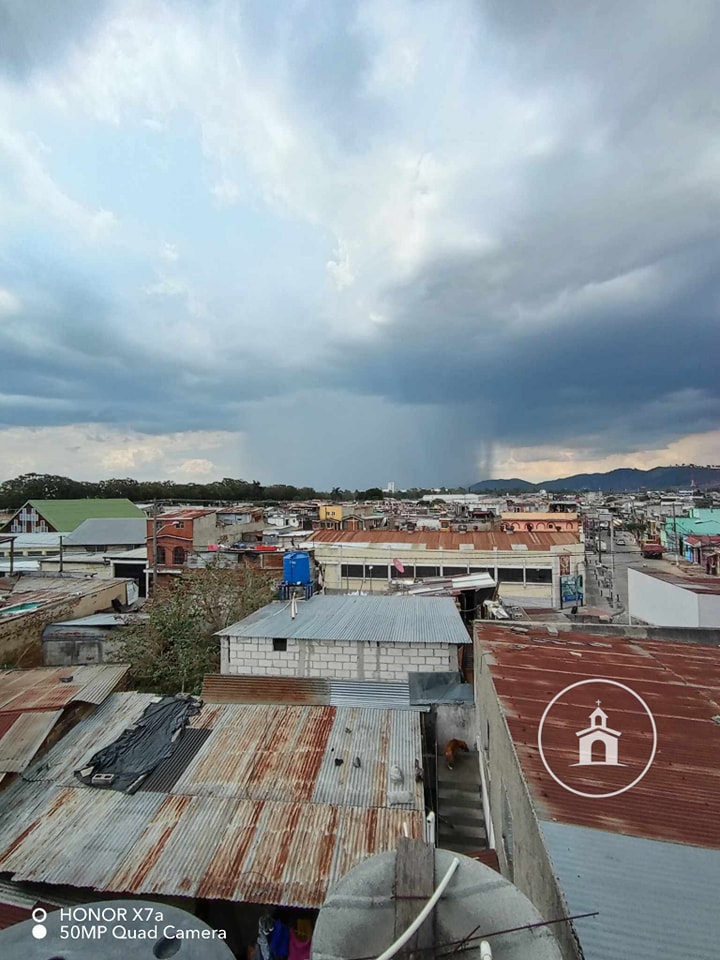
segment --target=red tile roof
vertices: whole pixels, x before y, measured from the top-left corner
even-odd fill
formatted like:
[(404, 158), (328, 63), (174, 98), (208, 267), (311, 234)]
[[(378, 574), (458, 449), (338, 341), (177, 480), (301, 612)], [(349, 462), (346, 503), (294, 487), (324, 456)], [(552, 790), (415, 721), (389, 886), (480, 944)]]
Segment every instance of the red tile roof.
[[(677, 643), (562, 631), (552, 634), (543, 628), (527, 626), (524, 633), (512, 628), (483, 623), (477, 624), (478, 649), (476, 661), (487, 656), (495, 688), (502, 703), (521, 766), (541, 818), (621, 833), (720, 849), (720, 726), (713, 718), (720, 716), (720, 647), (707, 643)], [(657, 754), (645, 777), (635, 786), (618, 796), (601, 800), (574, 795), (550, 778), (538, 751), (538, 731), (541, 718), (551, 699), (572, 683), (591, 678), (611, 679), (630, 687), (645, 701), (655, 717), (658, 736)], [(607, 688), (602, 701), (613, 727), (624, 732), (623, 759), (629, 766), (647, 756), (648, 721), (638, 704), (631, 706), (618, 687), (616, 696)], [(580, 726), (556, 720), (550, 738), (555, 757), (563, 759), (567, 770), (577, 754), (576, 733)], [(587, 702), (568, 693), (562, 701), (578, 705), (579, 717), (586, 717)]]

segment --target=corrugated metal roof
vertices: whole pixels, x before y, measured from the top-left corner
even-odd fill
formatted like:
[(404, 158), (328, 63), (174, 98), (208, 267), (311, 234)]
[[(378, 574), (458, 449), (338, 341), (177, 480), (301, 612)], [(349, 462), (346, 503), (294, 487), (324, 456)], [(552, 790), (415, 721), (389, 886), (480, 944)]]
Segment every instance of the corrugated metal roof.
[(376, 707), (386, 709), (406, 709), (410, 707), (408, 683), (358, 680), (332, 680), (325, 678), (306, 678), (273, 676), (209, 675), (204, 678), (202, 697), (206, 703), (287, 704)]
[[(422, 836), (424, 808), (422, 784), (414, 781), (414, 762), (421, 750), (419, 715), (413, 712), (293, 706), (211, 705), (193, 719), (192, 727), (212, 731), (168, 794), (141, 792), (131, 795), (82, 786), (72, 774), (91, 754), (118, 737), (122, 730), (138, 719), (151, 696), (117, 693), (48, 752), (46, 759), (0, 797), (0, 870), (17, 879), (127, 892), (206, 897), (320, 907), (331, 884), (365, 857), (394, 847), (406, 823), (412, 836)], [(404, 774), (405, 805), (394, 809), (398, 787), (389, 779), (391, 766), (398, 763)], [(361, 767), (353, 766), (354, 756), (361, 757)]]
[(316, 705), (330, 704), (330, 684), (326, 678), (272, 677), (261, 677), (234, 675), (206, 675), (203, 682), (202, 695), (203, 701), (215, 703), (276, 703)]
[(104, 664), (54, 668), (50, 667), (24, 670), (13, 669), (0, 671), (0, 711), (28, 710), (51, 710), (61, 708), (72, 702), (100, 703), (119, 686), (130, 668), (126, 664)]
[(221, 636), (244, 637), (290, 638), (302, 640), (360, 642), (464, 644), (469, 642), (468, 634), (454, 601), (448, 597), (359, 596), (320, 594), (297, 603), (297, 615), (293, 620), (290, 603), (276, 602), (267, 605), (243, 620), (219, 632)]
[[(476, 627), (484, 660), (489, 663), (495, 688), (502, 703), (521, 766), (541, 818), (638, 836), (720, 849), (720, 727), (712, 718), (720, 715), (720, 647), (709, 643), (656, 641), (564, 631), (553, 634), (539, 625), (523, 624), (524, 633), (482, 620)], [(658, 734), (658, 750), (650, 769), (637, 786), (617, 796), (599, 800), (574, 795), (555, 782), (547, 773), (538, 752), (537, 738), (541, 716), (553, 697), (573, 682), (604, 677), (625, 684), (642, 697), (654, 715)], [(607, 688), (602, 696), (604, 709), (612, 720), (610, 725), (623, 732), (623, 763), (643, 767), (648, 755), (646, 719), (639, 705), (630, 705), (623, 691)], [(568, 771), (577, 758), (577, 731), (582, 728), (555, 718), (552, 729), (553, 757)], [(562, 699), (587, 722), (586, 701), (577, 690)], [(603, 783), (611, 784), (613, 776), (625, 777), (624, 768), (603, 767)]]
[(559, 532), (553, 531), (505, 533), (500, 531), (485, 531), (459, 532), (423, 530), (415, 532), (382, 530), (348, 531), (319, 530), (312, 532), (309, 540), (304, 542), (303, 547), (310, 547), (314, 544), (337, 544), (377, 546), (403, 544), (422, 546), (427, 550), (459, 550), (461, 546), (467, 544), (477, 551), (492, 551), (494, 547), (505, 552), (511, 550), (513, 544), (525, 544), (529, 550), (549, 551), (551, 547), (579, 543), (579, 535), (569, 532)]
[(387, 709), (410, 709), (409, 686), (407, 680), (399, 682), (341, 680), (329, 679), (331, 705), (340, 706), (381, 707)]
[(636, 573), (663, 581), (693, 593), (720, 594), (720, 580), (717, 576), (694, 574), (676, 574), (668, 571), (645, 568), (640, 569), (630, 568)]
[(585, 960), (606, 960), (610, 957), (631, 957), (635, 960), (657, 960), (658, 956), (692, 958), (696, 960), (717, 960), (720, 940), (720, 912), (717, 907), (717, 893), (720, 882), (720, 851), (620, 835), (609, 831), (542, 821), (541, 827), (552, 862), (571, 915), (599, 911), (599, 916), (578, 921), (575, 925)]
[(53, 728), (62, 711), (32, 711), (21, 713), (0, 737), (0, 773), (19, 773), (27, 768)]
[[(285, 803), (141, 793), (130, 796), (112, 791), (96, 791), (90, 805), (83, 790), (50, 787), (31, 799), (32, 813), (23, 819), (24, 834), (0, 859), (0, 869), (13, 875), (14, 879), (91, 888), (103, 891), (234, 900), (305, 907), (321, 907), (329, 888), (352, 867), (373, 854), (394, 848), (406, 823), (411, 836), (420, 838), (423, 827), (422, 814), (416, 812), (343, 808), (322, 804)], [(6, 832), (0, 824), (0, 846), (6, 847)]]
[(135, 517), (119, 517), (91, 518), (84, 521), (64, 539), (67, 546), (102, 546), (128, 544), (138, 545), (144, 543), (146, 539), (146, 520), (144, 516)]

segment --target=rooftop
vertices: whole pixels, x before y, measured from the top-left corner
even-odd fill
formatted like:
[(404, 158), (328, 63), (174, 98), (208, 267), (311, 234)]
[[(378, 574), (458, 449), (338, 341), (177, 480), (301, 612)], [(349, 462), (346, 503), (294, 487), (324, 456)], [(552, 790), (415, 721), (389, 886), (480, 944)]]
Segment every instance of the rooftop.
[(128, 669), (125, 665), (72, 667), (60, 669), (48, 668), (0, 671), (0, 781), (8, 774), (20, 773), (28, 767), (62, 715), (64, 709), (73, 703), (99, 704), (122, 683)]
[(117, 517), (91, 518), (84, 521), (64, 539), (64, 543), (68, 546), (100, 546), (130, 544), (143, 544), (146, 539), (146, 519), (143, 515), (135, 517)]
[[(50, 750), (44, 759), (0, 797), (0, 871), (12, 874), (14, 880), (67, 885), (107, 892), (193, 897), (312, 907), (323, 904), (329, 887), (355, 865), (374, 853), (393, 849), (405, 823), (412, 837), (422, 836), (424, 810), (423, 785), (415, 781), (414, 766), (422, 751), (419, 713), (320, 706), (206, 705), (191, 721), (174, 754), (159, 765), (140, 789), (133, 794), (83, 785), (75, 775), (98, 750), (113, 743), (157, 698), (141, 694), (115, 694)], [(398, 790), (394, 765), (402, 770), (403, 788)]]
[(128, 518), (138, 517), (143, 519), (146, 515), (129, 500), (123, 498), (111, 499), (29, 500), (26, 505), (32, 506), (55, 530), (73, 531), (84, 521), (91, 518), (121, 517)]
[(511, 534), (499, 531), (475, 531), (463, 533), (456, 532), (423, 530), (414, 532), (385, 530), (351, 531), (317, 530), (313, 532), (305, 545), (318, 544), (333, 544), (362, 547), (409, 545), (416, 548), (431, 550), (446, 550), (461, 551), (463, 547), (481, 551), (491, 551), (495, 548), (502, 551), (511, 551), (514, 545), (525, 545), (528, 550), (548, 551), (553, 547), (579, 544), (578, 536), (570, 532), (532, 532), (522, 531)]
[[(488, 663), (539, 816), (544, 820), (604, 829), (623, 834), (720, 849), (720, 726), (712, 719), (720, 714), (720, 648), (714, 643), (683, 643), (561, 630), (524, 624), (522, 630), (485, 621), (476, 624), (480, 649), (476, 658)], [(539, 755), (537, 740), (540, 718), (552, 698), (571, 683), (600, 676), (629, 685), (648, 704), (657, 724), (658, 752), (647, 774), (632, 790), (600, 802), (571, 794), (549, 777)], [(632, 730), (637, 713), (629, 714), (625, 706), (608, 702), (607, 710), (617, 730)], [(570, 751), (565, 752), (565, 763), (572, 763)]]
[(398, 682), (338, 680), (325, 678), (306, 678), (273, 676), (207, 675), (204, 680), (201, 697), (207, 703), (324, 705), (392, 709), (410, 709), (409, 685), (407, 681)]
[(267, 605), (243, 620), (220, 631), (220, 636), (328, 641), (356, 641), (360, 642), (464, 644), (471, 641), (452, 597), (370, 596), (330, 595), (320, 594), (297, 602), (297, 614), (293, 620), (290, 603), (276, 601)]
[(642, 568), (632, 567), (633, 572), (657, 579), (697, 594), (720, 594), (720, 578), (716, 576), (678, 573), (652, 568)]

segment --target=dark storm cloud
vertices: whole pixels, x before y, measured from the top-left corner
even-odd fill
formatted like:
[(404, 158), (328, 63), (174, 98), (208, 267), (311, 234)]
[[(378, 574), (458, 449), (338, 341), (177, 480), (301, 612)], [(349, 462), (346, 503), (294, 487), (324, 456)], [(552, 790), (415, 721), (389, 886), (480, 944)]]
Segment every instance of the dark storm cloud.
[[(0, 407), (1, 424), (108, 422), (154, 433), (199, 429), (243, 429), (246, 422), (262, 423), (256, 401), (268, 402), (267, 457), (292, 419), (292, 456), (311, 463), (300, 414), (291, 419), (282, 403), (309, 386), (358, 398), (345, 408), (316, 409), (331, 437), (362, 423), (362, 442), (353, 455), (383, 464), (382, 447), (398, 449), (413, 416), (419, 428), (402, 448), (405, 463), (437, 462), (437, 483), (447, 467), (458, 482), (471, 481), (477, 456), (491, 460), (493, 445), (578, 445), (601, 455), (661, 446), (679, 437), (717, 428), (720, 411), (717, 358), (720, 353), (720, 229), (720, 112), (714, 95), (720, 88), (720, 6), (713, 2), (603, 2), (490, 0), (473, 8), (483, 25), (469, 73), (490, 66), (519, 104), (540, 102), (547, 126), (547, 139), (536, 150), (523, 143), (504, 168), (487, 173), (472, 114), (436, 144), (440, 162), (463, 155), (464, 178), (428, 202), (448, 203), (447, 222), (463, 237), (476, 229), (490, 241), (474, 253), (434, 233), (421, 262), (400, 281), (359, 278), (342, 293), (352, 300), (357, 288), (388, 320), (355, 341), (321, 330), (315, 356), (303, 369), (293, 362), (292, 318), (285, 317), (278, 343), (230, 350), (211, 368), (191, 350), (163, 349), (161, 337), (125, 334), (122, 307), (39, 267), (36, 295), (23, 295), (24, 313), (1, 320), (0, 390), (14, 399)], [(370, 131), (387, 136), (391, 109), (424, 112), (407, 91), (387, 108), (363, 91), (373, 52), (354, 26), (356, 5), (322, 4), (312, 17), (305, 6), (280, 13), (273, 3), (243, 7), (260, 64), (282, 48), (283, 81), (296, 94), (310, 123), (299, 131), (317, 139), (318, 155), (329, 141), (339, 145), (337, 162), (357, 160)], [(56, 3), (0, 2), (0, 57), (16, 77), (59, 57), (94, 24), (100, 3), (67, 4), (59, 26)], [(340, 234), (350, 248), (371, 242), (372, 231), (337, 230), (317, 216), (332, 248)], [(390, 144), (410, 159), (429, 149), (422, 137), (402, 139)], [(495, 176), (501, 209), (489, 227), (484, 219)], [(426, 84), (432, 75), (432, 50), (425, 47), (420, 61)], [(183, 309), (183, 294), (162, 303), (169, 317)], [(310, 313), (319, 298), (309, 292), (296, 314)], [(293, 265), (277, 262), (277, 286)], [(391, 458), (387, 472), (395, 475), (400, 462)]]

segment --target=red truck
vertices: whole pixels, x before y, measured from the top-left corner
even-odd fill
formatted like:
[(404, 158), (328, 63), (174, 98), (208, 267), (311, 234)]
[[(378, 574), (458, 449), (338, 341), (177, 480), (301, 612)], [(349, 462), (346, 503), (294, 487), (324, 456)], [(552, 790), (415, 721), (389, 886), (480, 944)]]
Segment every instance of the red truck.
[(641, 550), (643, 558), (648, 559), (659, 559), (663, 557), (664, 549), (661, 543), (654, 541), (645, 541), (642, 545)]

